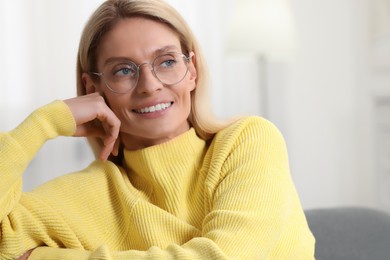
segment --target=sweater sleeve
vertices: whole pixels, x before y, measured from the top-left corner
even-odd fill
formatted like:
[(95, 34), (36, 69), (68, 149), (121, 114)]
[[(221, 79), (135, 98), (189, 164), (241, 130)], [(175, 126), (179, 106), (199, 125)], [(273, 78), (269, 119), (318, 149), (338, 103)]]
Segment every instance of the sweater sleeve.
[(204, 230), (205, 236), (219, 244), (225, 253), (241, 258), (247, 252), (252, 252), (244, 258), (257, 259), (314, 259), (314, 238), (309, 228), (296, 190), (290, 175), (288, 156), (284, 140), (280, 132), (273, 124), (266, 120), (254, 117), (245, 121), (229, 135), (237, 140), (232, 147), (220, 152), (227, 154), (221, 170), (222, 174), (221, 179), (211, 181), (209, 186), (214, 187), (210, 213), (206, 217), (204, 221)]
[[(289, 171), (287, 152), (283, 138), (277, 129), (270, 123), (264, 120), (248, 120), (232, 131), (226, 131), (219, 136), (213, 149), (217, 155), (214, 160), (223, 160), (218, 174), (209, 179), (207, 183), (211, 196), (205, 203), (209, 204), (210, 211), (205, 216), (200, 236), (193, 238), (181, 245), (172, 244), (165, 248), (152, 247), (143, 251), (132, 250), (119, 252), (114, 252), (104, 245), (92, 252), (75, 249), (61, 249), (44, 247), (36, 248), (30, 259), (190, 259), (314, 259), (314, 238), (309, 229), (296, 191), (290, 176)], [(222, 145), (224, 140), (236, 139), (230, 146)]]
[(7, 133), (0, 133), (0, 174), (1, 178), (0, 185), (0, 246), (6, 243), (8, 233), (12, 233), (17, 232), (18, 226), (12, 226), (13, 230), (6, 230), (4, 223), (8, 218), (10, 214), (19, 203), (22, 193), (22, 177), (23, 173), (30, 162), (41, 147), (47, 140), (60, 136), (70, 136), (75, 132), (76, 126), (71, 112), (66, 104), (61, 101), (56, 101), (36, 110), (31, 114), (18, 126), (13, 130)]

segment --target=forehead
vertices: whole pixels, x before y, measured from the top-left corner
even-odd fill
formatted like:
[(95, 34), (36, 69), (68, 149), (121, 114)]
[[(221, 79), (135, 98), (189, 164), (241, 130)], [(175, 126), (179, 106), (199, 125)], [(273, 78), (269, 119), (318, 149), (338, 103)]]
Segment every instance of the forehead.
[(105, 61), (114, 57), (120, 57), (130, 59), (139, 62), (144, 62), (145, 59), (149, 59), (156, 55), (161, 53), (162, 50), (168, 49), (171, 51), (176, 51), (181, 52), (180, 40), (178, 34), (170, 27), (164, 23), (141, 17), (136, 17), (132, 18), (127, 18), (120, 21), (103, 37), (98, 49), (99, 63), (100, 64), (104, 63)]

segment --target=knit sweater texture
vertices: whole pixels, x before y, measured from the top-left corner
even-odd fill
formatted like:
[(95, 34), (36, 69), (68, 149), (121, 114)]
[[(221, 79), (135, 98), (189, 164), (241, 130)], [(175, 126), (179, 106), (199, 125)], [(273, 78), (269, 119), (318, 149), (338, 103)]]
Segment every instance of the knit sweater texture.
[(314, 238), (308, 227), (298, 196), (290, 175), (286, 147), (280, 132), (267, 120), (257, 117), (248, 117), (240, 120), (216, 134), (210, 142), (202, 141), (193, 129), (167, 142), (135, 151), (125, 150), (123, 166), (118, 166), (109, 161), (94, 161), (86, 169), (59, 177), (29, 192), (22, 192), (22, 175), (29, 163), (45, 142), (58, 136), (72, 136), (77, 126), (65, 102), (56, 101), (35, 111), (13, 131), (0, 134), (0, 259), (14, 259), (29, 249), (36, 248), (29, 259), (314, 259)]

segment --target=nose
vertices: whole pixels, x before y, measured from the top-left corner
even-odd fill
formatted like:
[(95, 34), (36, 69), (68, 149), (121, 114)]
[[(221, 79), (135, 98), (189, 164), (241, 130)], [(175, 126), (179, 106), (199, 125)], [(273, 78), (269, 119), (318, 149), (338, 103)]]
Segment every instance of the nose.
[(139, 70), (139, 77), (138, 82), (136, 88), (136, 92), (140, 94), (151, 94), (162, 89), (163, 88), (163, 84), (157, 79), (153, 71), (152, 65), (149, 63), (143, 63), (138, 66)]

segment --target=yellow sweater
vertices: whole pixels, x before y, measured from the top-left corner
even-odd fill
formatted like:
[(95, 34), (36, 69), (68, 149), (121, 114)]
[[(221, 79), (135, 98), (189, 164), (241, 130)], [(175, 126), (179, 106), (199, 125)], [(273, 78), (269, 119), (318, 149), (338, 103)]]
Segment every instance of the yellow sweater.
[(308, 227), (300, 202), (289, 173), (288, 159), (284, 141), (277, 129), (266, 120), (256, 117), (248, 117), (219, 132), (209, 144), (199, 138), (193, 129), (168, 142), (136, 151), (124, 151), (124, 166), (120, 167), (110, 162), (96, 161), (80, 172), (65, 175), (49, 182), (29, 193), (22, 193), (22, 173), (44, 142), (59, 135), (70, 136), (75, 132), (75, 123), (69, 108), (61, 101), (56, 101), (35, 111), (13, 131), (0, 134), (0, 219), (1, 223), (0, 259), (13, 259), (29, 249), (37, 247), (29, 259), (229, 259), (314, 259), (314, 239)]

